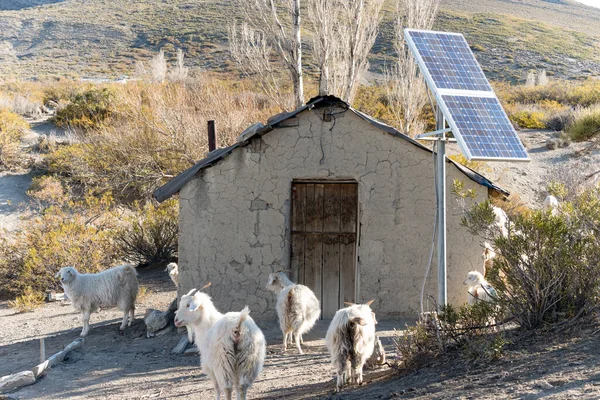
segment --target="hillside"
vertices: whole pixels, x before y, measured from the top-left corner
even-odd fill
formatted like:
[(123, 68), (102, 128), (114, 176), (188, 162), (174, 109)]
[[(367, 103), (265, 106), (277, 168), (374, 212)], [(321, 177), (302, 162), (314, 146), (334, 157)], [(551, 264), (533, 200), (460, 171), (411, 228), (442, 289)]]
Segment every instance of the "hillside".
[[(55, 75), (99, 77), (133, 73), (136, 60), (146, 60), (163, 47), (169, 57), (174, 57), (176, 47), (185, 49), (188, 65), (210, 70), (234, 71), (227, 52), (227, 24), (237, 12), (227, 0), (0, 0), (0, 71), (5, 77), (28, 78)], [(513, 81), (521, 80), (526, 70), (533, 68), (546, 68), (551, 75), (566, 78), (577, 78), (600, 74), (600, 25), (600, 10), (564, 0), (486, 0), (475, 2), (467, 0), (445, 0), (436, 28), (463, 32), (475, 49), (490, 78)], [(389, 56), (391, 47), (392, 17), (392, 1), (387, 3), (380, 35), (373, 50), (372, 69), (377, 72)]]

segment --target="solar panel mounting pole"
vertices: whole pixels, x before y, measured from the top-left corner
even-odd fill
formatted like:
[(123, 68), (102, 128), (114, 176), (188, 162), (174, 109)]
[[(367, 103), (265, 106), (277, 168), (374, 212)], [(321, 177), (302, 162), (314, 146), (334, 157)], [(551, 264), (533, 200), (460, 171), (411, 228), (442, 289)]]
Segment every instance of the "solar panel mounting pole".
[[(437, 143), (436, 168), (436, 181), (438, 225), (437, 249), (438, 261), (438, 313), (447, 303), (447, 287), (446, 250), (446, 149), (446, 133), (442, 132), (438, 138)], [(438, 105), (436, 112), (436, 130), (444, 130), (446, 121), (444, 115)]]

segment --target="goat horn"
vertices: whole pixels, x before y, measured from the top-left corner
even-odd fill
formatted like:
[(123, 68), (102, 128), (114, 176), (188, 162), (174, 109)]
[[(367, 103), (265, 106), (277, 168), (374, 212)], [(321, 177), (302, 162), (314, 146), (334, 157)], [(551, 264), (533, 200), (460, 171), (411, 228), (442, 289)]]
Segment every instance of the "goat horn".
[(211, 286), (211, 282), (209, 282), (201, 288), (198, 290), (202, 290), (206, 288)]
[(371, 300), (366, 302), (365, 304), (369, 306), (376, 300), (374, 299)]
[(198, 289), (193, 289), (192, 292), (189, 293), (189, 296), (193, 296), (200, 290)]

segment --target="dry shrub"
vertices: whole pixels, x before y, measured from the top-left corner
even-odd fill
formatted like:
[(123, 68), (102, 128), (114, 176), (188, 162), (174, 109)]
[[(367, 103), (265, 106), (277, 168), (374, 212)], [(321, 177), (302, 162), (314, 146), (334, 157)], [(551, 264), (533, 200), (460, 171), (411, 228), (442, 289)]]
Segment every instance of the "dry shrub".
[(31, 161), (29, 156), (23, 153), (21, 149), (21, 140), (23, 135), (29, 126), (23, 118), (15, 113), (6, 109), (0, 109), (0, 169), (9, 170), (15, 170), (29, 165)]
[(600, 136), (600, 102), (599, 104), (586, 108), (580, 108), (574, 111), (573, 121), (567, 129), (567, 133), (572, 140), (588, 140), (596, 136)]
[(79, 91), (72, 92), (69, 96), (68, 103), (57, 110), (53, 120), (56, 125), (60, 127), (71, 127), (80, 128), (84, 130), (99, 128), (103, 122), (110, 116), (114, 109), (113, 100), (113, 92), (108, 88), (94, 88), (92, 87)]
[(587, 107), (600, 102), (600, 81), (596, 79), (589, 79), (581, 82), (559, 81), (553, 81), (547, 85), (539, 86), (532, 86), (518, 85), (512, 86), (506, 83), (496, 83), (494, 86), (496, 92), (504, 104), (537, 104), (543, 101), (554, 101), (562, 105), (574, 107), (580, 106)]
[(60, 285), (54, 275), (61, 267), (72, 265), (82, 272), (97, 272), (114, 265), (120, 258), (113, 244), (113, 239), (117, 221), (111, 213), (112, 199), (108, 196), (98, 197), (88, 196), (79, 201), (62, 201), (66, 196), (57, 192), (57, 187), (51, 179), (46, 182), (40, 182), (37, 190), (29, 193), (41, 204), (47, 203), (50, 198), (57, 204), (47, 204), (41, 214), (24, 222), (21, 230), (3, 235), (0, 239), (0, 293), (3, 297), (24, 295), (29, 287), (33, 292), (40, 293), (53, 289), (58, 290)]
[(145, 206), (135, 205), (133, 214), (128, 217), (117, 235), (116, 245), (129, 261), (134, 262), (140, 265), (145, 265), (162, 262), (169, 262), (176, 259), (178, 240), (178, 201), (173, 198), (156, 206), (149, 202)]
[(115, 85), (112, 89), (115, 94), (114, 112), (99, 129), (87, 132), (78, 143), (60, 148), (48, 155), (48, 170), (64, 177), (68, 182), (101, 192), (112, 192), (120, 199), (146, 199), (157, 187), (204, 157), (207, 150), (206, 126), (207, 120), (214, 119), (217, 123), (219, 145), (224, 146), (234, 143), (238, 135), (248, 126), (257, 121), (264, 120), (280, 110), (260, 96), (250, 94), (246, 86), (219, 80), (209, 76), (203, 76), (191, 83), (166, 83), (162, 84), (139, 82)]
[(503, 348), (506, 343), (502, 329), (500, 329), (503, 311), (495, 303), (479, 302), (472, 306), (463, 305), (458, 308), (448, 305), (442, 308), (442, 312), (425, 314), (415, 326), (410, 326), (403, 332), (396, 334), (394, 338), (395, 347), (399, 356), (395, 363), (396, 368), (415, 369), (437, 357), (442, 354), (453, 352), (469, 362), (488, 362), (500, 358), (503, 353)]
[(13, 309), (18, 313), (30, 312), (39, 307), (43, 304), (44, 300), (44, 296), (42, 293), (34, 291), (31, 287), (26, 287), (24, 290), (22, 295), (18, 296), (13, 300), (8, 302), (9, 307)]

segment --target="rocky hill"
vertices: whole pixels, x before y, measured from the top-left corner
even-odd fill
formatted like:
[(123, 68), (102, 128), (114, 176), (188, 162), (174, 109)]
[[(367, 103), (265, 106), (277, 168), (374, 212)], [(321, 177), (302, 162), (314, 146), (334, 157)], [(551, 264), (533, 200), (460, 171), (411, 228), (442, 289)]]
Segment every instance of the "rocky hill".
[[(189, 65), (209, 70), (234, 71), (227, 52), (227, 25), (237, 13), (228, 0), (0, 0), (0, 73), (6, 77), (30, 78), (50, 75), (100, 77), (132, 73), (136, 60), (147, 60), (162, 47), (173, 58), (177, 47), (184, 48)], [(527, 69), (544, 68), (552, 75), (567, 78), (578, 78), (600, 74), (600, 10), (565, 0), (444, 0), (436, 28), (464, 32), (491, 79), (515, 81), (522, 79)], [(390, 56), (391, 47), (393, 1), (389, 0), (385, 7), (381, 32), (372, 53), (372, 69), (376, 73)]]

